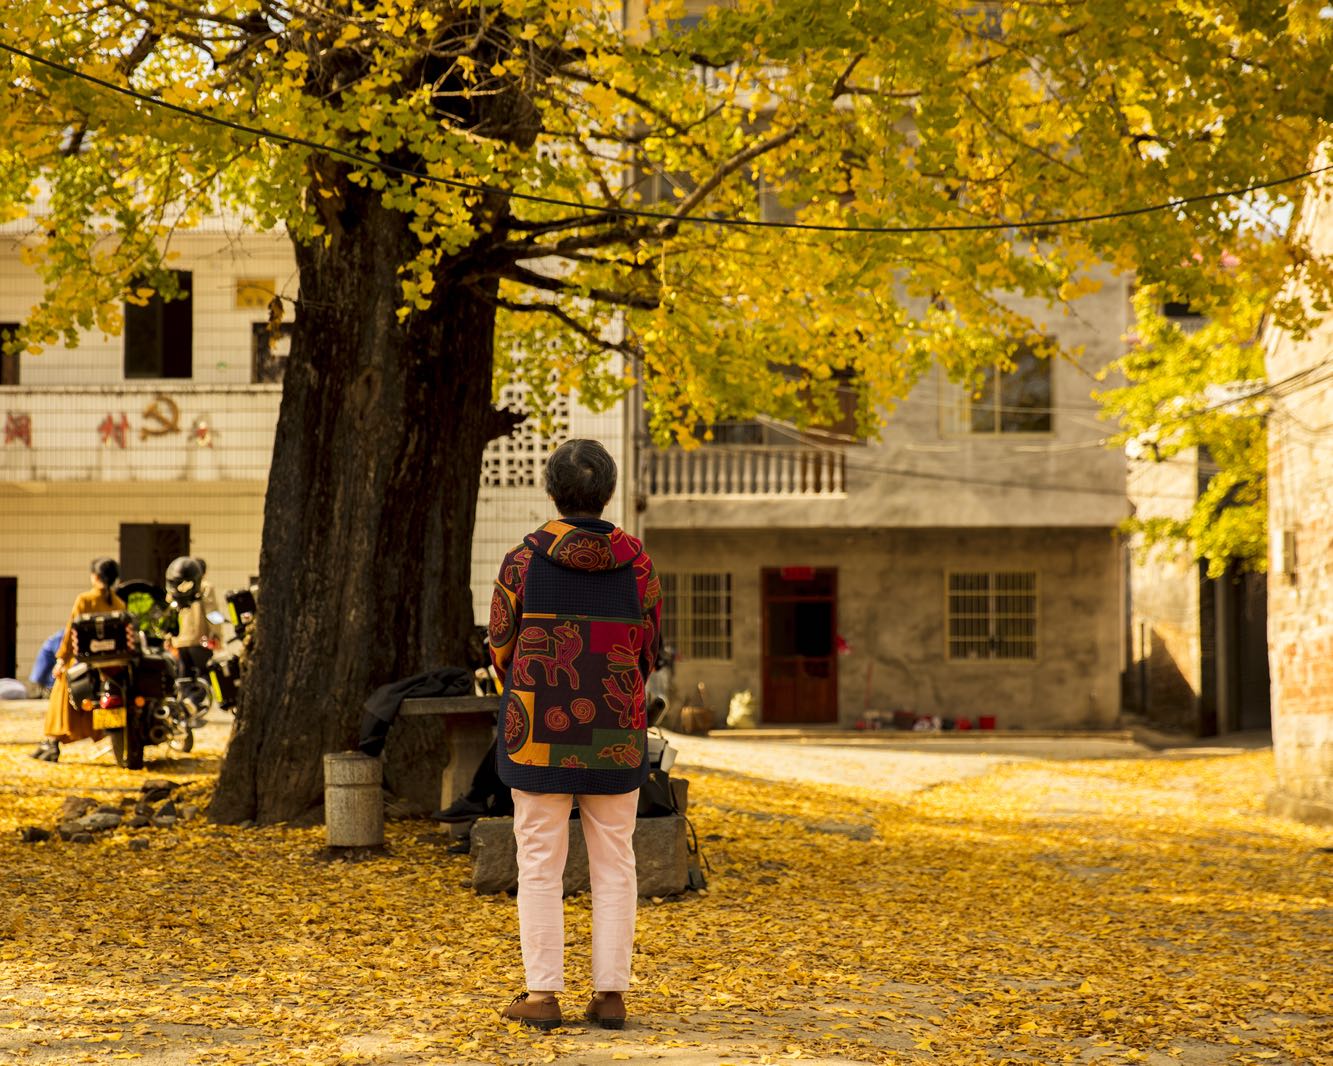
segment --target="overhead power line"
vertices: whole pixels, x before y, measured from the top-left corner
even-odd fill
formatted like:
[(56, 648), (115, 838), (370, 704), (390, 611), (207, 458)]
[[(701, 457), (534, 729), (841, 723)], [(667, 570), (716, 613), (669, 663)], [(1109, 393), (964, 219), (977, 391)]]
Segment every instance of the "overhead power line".
[(24, 49), (0, 41), (0, 50), (145, 104), (261, 139), (324, 153), (381, 172), (481, 194), (501, 195), (510, 199), (589, 212), (595, 217), (632, 218), (726, 228), (861, 234), (910, 234), (1054, 228), (1144, 215), (1177, 209), (1192, 204), (1239, 197), (1245, 194), (1299, 182), (1332, 170), (1333, 164), (1245, 186), (1174, 198), (1158, 203), (1091, 214), (1014, 221), (891, 226), (846, 225), (788, 222), (713, 216), (679, 216), (671, 212), (590, 203), (516, 191), (480, 183), (438, 176), (407, 168), (342, 148), (250, 125), (158, 99)]

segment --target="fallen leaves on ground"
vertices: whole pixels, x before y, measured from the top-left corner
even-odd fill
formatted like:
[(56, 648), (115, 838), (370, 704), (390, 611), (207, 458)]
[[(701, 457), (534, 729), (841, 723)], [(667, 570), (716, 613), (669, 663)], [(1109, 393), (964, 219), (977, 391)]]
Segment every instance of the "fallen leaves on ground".
[[(868, 790), (770, 782), (692, 771), (692, 816), (713, 869), (709, 892), (640, 906), (630, 1029), (616, 1035), (573, 1025), (547, 1036), (499, 1023), (495, 1010), (522, 987), (514, 900), (471, 893), (469, 858), (447, 855), (427, 822), (391, 823), (388, 857), (360, 863), (316, 862), (323, 831), (216, 827), (196, 819), (167, 830), (117, 830), (90, 843), (19, 844), (18, 826), (50, 823), (66, 795), (113, 798), (137, 789), (146, 775), (95, 763), (77, 746), (56, 767), (31, 761), (18, 745), (0, 745), (0, 1061), (198, 1063), (595, 1063), (654, 1059), (668, 1063), (1283, 1062), (1331, 1062), (1330, 857), (1324, 834), (1261, 814), (1272, 773), (1271, 755), (1019, 764), (896, 802)], [(569, 900), (566, 1018), (579, 1018), (587, 993), (588, 901)], [(215, 754), (151, 766), (202, 796), (216, 770)], [(149, 839), (148, 850), (129, 850), (135, 835)]]

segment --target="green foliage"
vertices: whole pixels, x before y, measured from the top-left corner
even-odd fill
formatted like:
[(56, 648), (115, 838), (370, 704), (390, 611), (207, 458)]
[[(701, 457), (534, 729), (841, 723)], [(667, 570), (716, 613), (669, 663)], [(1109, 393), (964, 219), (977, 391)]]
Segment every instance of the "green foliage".
[[(626, 31), (620, 0), (175, 0), (87, 6), (79, 0), (11, 0), (4, 39), (167, 101), (424, 172), (437, 179), (585, 204), (565, 207), (404, 177), (309, 149), (286, 147), (129, 100), (20, 58), (0, 57), (0, 219), (36, 218), (24, 247), (46, 283), (24, 337), (36, 349), (87, 328), (119, 329), (120, 299), (137, 277), (161, 284), (173, 233), (205, 212), (228, 208), (259, 228), (286, 227), (296, 241), (331, 240), (349, 192), (367, 186), (410, 218), (420, 246), (401, 265), (400, 318), (428, 306), (442, 286), (500, 280), (499, 373), (609, 404), (638, 375), (658, 434), (687, 436), (693, 424), (765, 413), (801, 422), (833, 410), (839, 377), (856, 381), (865, 422), (889, 407), (936, 361), (956, 380), (974, 380), (1017, 342), (1041, 344), (1048, 323), (1013, 310), (1003, 293), (1044, 297), (1055, 314), (1090, 289), (1093, 264), (1107, 262), (1213, 309), (1231, 292), (1222, 253), (1244, 254), (1257, 240), (1227, 199), (1061, 229), (1023, 229), (1022, 221), (1099, 212), (1268, 180), (1302, 170), (1328, 130), (1333, 28), (1320, 0), (1286, 0), (1259, 9), (1247, 0), (1088, 0), (1082, 3), (867, 3), (854, 0), (734, 0), (682, 30), (683, 3), (655, 3)], [(843, 234), (701, 227), (690, 220), (716, 215), (859, 226), (932, 227), (1005, 220), (1016, 225), (991, 231)], [(1294, 244), (1264, 258), (1265, 280), (1299, 274), (1319, 300), (1329, 291), (1328, 267)], [(632, 219), (619, 210), (652, 205), (672, 219)], [(1274, 188), (1266, 204), (1280, 211), (1300, 186)], [(1305, 309), (1282, 306), (1279, 317), (1298, 324)]]
[(1141, 512), (1126, 523), (1125, 530), (1137, 535), (1143, 553), (1157, 548), (1186, 550), (1196, 559), (1206, 561), (1209, 577), (1219, 577), (1232, 562), (1252, 571), (1267, 569), (1267, 398), (1262, 347), (1257, 343), (1259, 325), (1272, 294), (1250, 270), (1240, 269), (1234, 273), (1230, 298), (1197, 332), (1187, 333), (1161, 313), (1165, 289), (1149, 285), (1136, 292), (1137, 344), (1110, 372), (1122, 374), (1129, 384), (1100, 394), (1106, 414), (1117, 419), (1122, 430), (1113, 441), (1118, 446), (1130, 444), (1137, 460), (1144, 463), (1197, 462), (1202, 473), (1210, 475), (1192, 506), (1167, 516), (1152, 513), (1151, 491), (1140, 504)]

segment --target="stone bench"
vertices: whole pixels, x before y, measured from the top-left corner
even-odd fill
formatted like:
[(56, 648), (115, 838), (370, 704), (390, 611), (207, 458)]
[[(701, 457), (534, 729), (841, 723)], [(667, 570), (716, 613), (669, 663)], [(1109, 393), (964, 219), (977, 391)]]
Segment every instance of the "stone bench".
[(431, 811), (446, 807), (468, 790), (474, 775), (491, 745), (500, 703), (499, 696), (414, 698), (402, 701), (399, 717), (412, 719), (443, 717), (445, 733), (445, 758), (442, 765), (433, 762), (417, 767), (410, 782), (400, 789), (415, 806)]
[[(687, 822), (679, 815), (638, 819), (633, 837), (639, 895), (643, 897), (660, 897), (682, 892), (688, 885)], [(518, 873), (513, 818), (483, 818), (474, 823), (471, 830), (471, 853), (475, 861), (472, 887), (478, 894), (492, 894), (516, 890)], [(571, 818), (568, 856), (564, 873), (564, 895), (589, 890), (588, 858), (580, 820)]]

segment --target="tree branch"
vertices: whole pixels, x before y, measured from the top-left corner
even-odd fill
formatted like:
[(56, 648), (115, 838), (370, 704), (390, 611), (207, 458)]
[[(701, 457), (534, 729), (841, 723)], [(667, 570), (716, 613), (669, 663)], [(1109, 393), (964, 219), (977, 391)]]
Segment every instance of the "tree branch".
[(679, 222), (687, 218), (693, 209), (729, 177), (751, 161), (790, 142), (802, 128), (800, 122), (789, 129), (762, 142), (758, 142), (739, 152), (718, 166), (714, 173), (685, 198), (669, 220), (663, 220), (654, 228), (659, 235), (666, 235), (678, 228)]
[(623, 342), (616, 342), (607, 340), (575, 318), (558, 305), (550, 303), (527, 303), (487, 296), (483, 297), (496, 307), (516, 313), (544, 313), (553, 317), (600, 349), (628, 354), (633, 354), (633, 347)]
[(494, 247), (495, 258), (501, 261), (536, 259), (550, 255), (561, 257), (567, 252), (576, 252), (622, 244), (628, 244), (658, 236), (657, 227), (648, 223), (640, 226), (624, 227), (593, 233), (580, 237), (565, 238), (547, 246), (535, 241), (508, 242)]
[(487, 414), (485, 433), (487, 442), (509, 436), (527, 419), (528, 415), (511, 408), (498, 408), (492, 407)]
[(603, 303), (643, 310), (652, 310), (658, 307), (660, 302), (656, 297), (643, 296), (599, 288), (587, 288), (544, 275), (513, 263), (500, 270), (499, 276), (538, 289), (555, 293), (582, 297)]
[(867, 53), (861, 52), (854, 56), (847, 67), (836, 80), (831, 92), (831, 99), (836, 100), (846, 92), (849, 79), (857, 66), (865, 57)]

